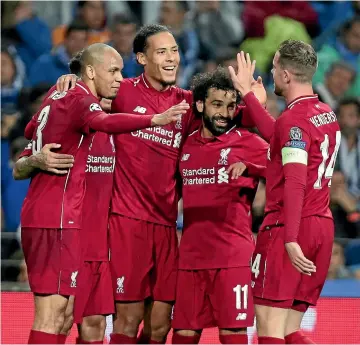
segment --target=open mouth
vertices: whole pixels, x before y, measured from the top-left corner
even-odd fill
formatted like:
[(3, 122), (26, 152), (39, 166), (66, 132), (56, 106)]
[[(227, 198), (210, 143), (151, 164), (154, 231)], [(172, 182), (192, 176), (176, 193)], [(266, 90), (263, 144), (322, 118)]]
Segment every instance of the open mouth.
[(167, 72), (174, 72), (176, 68), (175, 66), (166, 66), (168, 67), (163, 67), (162, 69)]
[(219, 120), (215, 120), (215, 124), (219, 127), (226, 127), (228, 125), (228, 121), (221, 119)]

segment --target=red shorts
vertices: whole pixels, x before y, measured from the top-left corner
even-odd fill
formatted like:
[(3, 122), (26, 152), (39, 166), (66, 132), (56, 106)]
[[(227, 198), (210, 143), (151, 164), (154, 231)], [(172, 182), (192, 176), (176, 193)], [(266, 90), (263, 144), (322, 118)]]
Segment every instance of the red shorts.
[(251, 272), (250, 267), (239, 267), (235, 268), (214, 269), (200, 270), (179, 270), (178, 275), (176, 301), (174, 308), (174, 315), (172, 325), (173, 329), (195, 330), (213, 327), (224, 328), (229, 329), (251, 327), (254, 323), (254, 309), (251, 285)]
[(115, 214), (111, 214), (109, 219), (110, 257), (110, 265), (112, 274), (115, 299), (117, 301), (140, 301), (152, 296), (153, 300), (164, 301), (175, 301), (175, 295), (178, 261), (178, 241), (175, 227), (166, 226), (129, 218)]
[(334, 225), (332, 219), (322, 217), (313, 216), (302, 219), (298, 238), (298, 242), (306, 258), (312, 261), (316, 267), (316, 272), (309, 276), (298, 272), (292, 265), (284, 245), (284, 227), (282, 226), (261, 229), (257, 237), (256, 247), (252, 260), (252, 274), (254, 301), (255, 304), (284, 308), (292, 308), (301, 311), (306, 311), (308, 305), (316, 305), (318, 299), (326, 279), (332, 253), (332, 248), (334, 237)]
[(74, 323), (81, 323), (83, 317), (94, 315), (109, 315), (114, 313), (114, 302), (112, 285), (112, 281), (109, 262), (93, 261), (88, 261), (83, 263), (83, 265), (80, 269), (80, 274), (81, 278), (76, 293), (74, 309)]
[(66, 230), (54, 229), (22, 228), (21, 233), (21, 241), (28, 273), (29, 280), (29, 284), (33, 293), (44, 294), (58, 294), (66, 296), (74, 295), (76, 289), (78, 278), (78, 272), (80, 264), (80, 231), (77, 229), (64, 229)]

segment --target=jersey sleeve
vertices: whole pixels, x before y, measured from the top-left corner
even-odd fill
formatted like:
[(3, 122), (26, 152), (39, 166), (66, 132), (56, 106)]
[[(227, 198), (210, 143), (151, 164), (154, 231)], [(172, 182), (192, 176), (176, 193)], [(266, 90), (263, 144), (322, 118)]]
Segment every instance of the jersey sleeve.
[(253, 92), (250, 92), (243, 97), (244, 104), (247, 105), (241, 109), (242, 114), (241, 118), (241, 122), (242, 126), (247, 128), (256, 126), (262, 136), (269, 143), (274, 132), (275, 120), (265, 108), (261, 104), (258, 100)]
[(91, 96), (82, 96), (80, 97), (74, 97), (72, 101), (69, 105), (75, 118), (77, 118), (76, 125), (81, 132), (87, 134), (91, 131), (90, 124), (93, 119), (98, 116), (104, 113), (101, 107), (99, 102)]
[(296, 113), (288, 112), (281, 118), (277, 122), (277, 131), (281, 149), (282, 157), (282, 162), (283, 166), (290, 163), (297, 163), (307, 165), (308, 155), (308, 151), (310, 147), (311, 140), (308, 126), (305, 121), (298, 119), (301, 115)]
[(32, 155), (32, 141), (30, 141), (19, 156), (18, 160), (19, 159), (23, 157), (28, 157)]
[(297, 242), (301, 219), (307, 178), (307, 171), (308, 153), (311, 141), (309, 132), (305, 122), (301, 120), (301, 114), (293, 114), (289, 111), (284, 117), (279, 119), (277, 129), (281, 150), (283, 170), (285, 183), (284, 184), (284, 211), (285, 243), (293, 242)]
[(33, 116), (30, 121), (26, 126), (24, 132), (24, 137), (29, 140), (31, 140), (34, 134), (36, 128), (37, 122), (37, 114)]

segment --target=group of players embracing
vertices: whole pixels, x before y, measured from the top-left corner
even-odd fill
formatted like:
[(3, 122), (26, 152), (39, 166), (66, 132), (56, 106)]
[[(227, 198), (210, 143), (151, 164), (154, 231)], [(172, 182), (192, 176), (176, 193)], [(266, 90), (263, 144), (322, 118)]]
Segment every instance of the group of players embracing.
[[(174, 329), (172, 344), (197, 344), (204, 328), (218, 327), (220, 342), (226, 344), (248, 344), (246, 328), (253, 326), (255, 316), (259, 344), (290, 344), (313, 343), (300, 330), (301, 320), (308, 307), (316, 305), (325, 280), (331, 256), (334, 228), (329, 205), (329, 188), (340, 140), (339, 126), (332, 110), (313, 93), (312, 79), (317, 67), (317, 57), (312, 47), (302, 41), (288, 40), (280, 45), (273, 60), (274, 93), (285, 98), (287, 107), (276, 121), (266, 110), (266, 94), (261, 78), (254, 80), (255, 63), (244, 51), (237, 55), (237, 70), (218, 67), (215, 71), (196, 75), (190, 92), (174, 86), (180, 58), (177, 44), (170, 30), (160, 25), (146, 25), (141, 28), (134, 40), (133, 50), (144, 71), (138, 78), (122, 79), (123, 60), (112, 47), (102, 44), (93, 44), (75, 56), (70, 63), (70, 75), (60, 77), (24, 131), (30, 143), (14, 166), (14, 179), (32, 178), (22, 211), (22, 244), (35, 303), (35, 317), (28, 344), (64, 344), (74, 322), (79, 326), (78, 344), (103, 344), (106, 323), (105, 315), (114, 314), (110, 344), (165, 343), (170, 328)], [(265, 217), (255, 242), (251, 229), (251, 207), (260, 179), (266, 179), (266, 202)], [(184, 226), (179, 247), (176, 232), (177, 205), (181, 197), (183, 201)], [(257, 127), (261, 137), (246, 128)]]

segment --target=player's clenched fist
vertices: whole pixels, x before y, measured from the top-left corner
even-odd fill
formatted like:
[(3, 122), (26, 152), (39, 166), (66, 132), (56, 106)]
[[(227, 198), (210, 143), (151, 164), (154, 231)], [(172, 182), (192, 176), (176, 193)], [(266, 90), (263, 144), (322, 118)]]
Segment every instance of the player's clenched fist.
[(50, 143), (52, 144), (46, 144), (41, 150), (38, 154), (34, 155), (35, 167), (45, 171), (51, 172), (57, 174), (65, 174), (69, 171), (67, 170), (72, 167), (74, 162), (74, 159), (72, 155), (65, 154), (61, 154), (50, 151), (54, 149), (58, 149), (62, 146), (59, 144)]
[(163, 126), (176, 121), (180, 120), (182, 114), (184, 114), (188, 111), (190, 107), (188, 103), (184, 100), (182, 102), (174, 106), (173, 106), (164, 112), (160, 114), (154, 115), (154, 116), (151, 121), (152, 126)]

